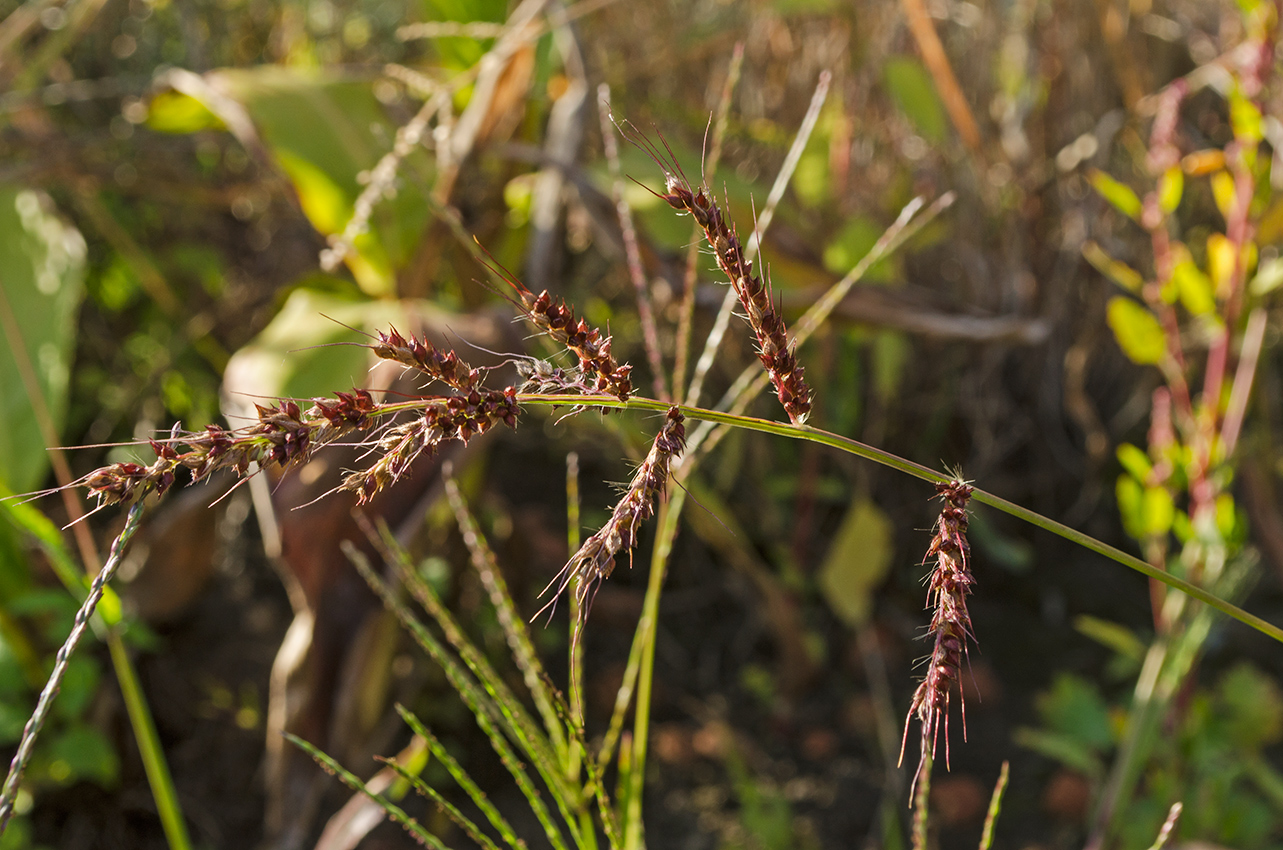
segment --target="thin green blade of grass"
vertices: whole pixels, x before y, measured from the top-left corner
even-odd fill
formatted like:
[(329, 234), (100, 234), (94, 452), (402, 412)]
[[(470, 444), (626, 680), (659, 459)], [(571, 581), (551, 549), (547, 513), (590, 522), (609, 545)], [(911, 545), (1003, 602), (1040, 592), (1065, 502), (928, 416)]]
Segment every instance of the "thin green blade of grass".
[(376, 757), (412, 786), (421, 796), (433, 802), (473, 841), (487, 850), (499, 850), (498, 846), (470, 819), (418, 776), (407, 770), (393, 760), (382, 757)]
[(421, 843), (435, 850), (452, 850), (435, 836), (429, 832), (415, 819), (398, 806), (380, 794), (371, 793), (363, 781), (342, 767), (339, 763), (310, 743), (290, 733), (282, 733), (286, 739), (309, 755), (325, 770), (335, 776), (352, 790), (363, 794), (382, 808), (389, 818), (400, 825)]
[(567, 741), (562, 728), (561, 713), (555, 705), (557, 698), (547, 681), (547, 675), (535, 651), (524, 621), (517, 613), (511, 594), (497, 564), (497, 559), (469, 509), (455, 480), (448, 476), (444, 479), (446, 492), (465, 543), (470, 553), (473, 566), (488, 595), (515, 661), (532, 696), (554, 750), (562, 763), (567, 763)]
[[(509, 744), (502, 728), (510, 734), (516, 735), (503, 714), (484, 691), (450, 655), (446, 649), (392, 592), (385, 582), (374, 573), (367, 557), (348, 541), (342, 541), (342, 550), (387, 607), (394, 612), (416, 641), (441, 667), (451, 685), (472, 713), (479, 727), (486, 734), (505, 767), (513, 777), (544, 829), (555, 850), (567, 850), (565, 840), (554, 822), (537, 789)], [(549, 783), (553, 798), (566, 822), (571, 824), (571, 808), (563, 797), (556, 792), (556, 785)]]
[[(1225, 600), (1205, 589), (1149, 564), (1117, 548), (1029, 509), (979, 489), (975, 489), (972, 498), (1068, 540), (1194, 598), (1283, 644), (1283, 629)], [(855, 455), (932, 483), (948, 483), (950, 476), (856, 440), (806, 425), (797, 425), (704, 408), (680, 406), (681, 413), (689, 419), (728, 425), (795, 439), (811, 441)], [(610, 396), (590, 396), (554, 394), (518, 394), (520, 404), (582, 405), (641, 410), (664, 411), (670, 406), (657, 400), (634, 398), (622, 402)]]
[(1009, 778), (1009, 762), (1004, 759), (991, 799), (986, 815), (978, 850), (990, 850), (992, 843), (997, 820), (1000, 814), (1002, 804)]
[[(560, 754), (555, 752), (547, 737), (490, 663), (468, 638), (432, 588), (414, 569), (408, 555), (383, 527), (380, 531), (380, 543), (385, 558), (394, 568), (403, 584), (436, 622), (465, 665), (489, 697), (487, 704), (499, 712), (499, 725), (534, 765), (560, 805), (564, 802), (569, 809), (577, 808), (582, 795), (564, 776), (564, 743)], [(560, 732), (560, 721), (554, 721), (554, 727)]]
[(453, 756), (413, 713), (399, 703), (395, 708), (401, 717), (410, 727), (413, 732), (425, 741), (433, 757), (437, 759), (465, 792), (499, 834), (505, 843), (515, 850), (524, 850), (526, 843), (516, 836), (516, 832), (467, 772)]

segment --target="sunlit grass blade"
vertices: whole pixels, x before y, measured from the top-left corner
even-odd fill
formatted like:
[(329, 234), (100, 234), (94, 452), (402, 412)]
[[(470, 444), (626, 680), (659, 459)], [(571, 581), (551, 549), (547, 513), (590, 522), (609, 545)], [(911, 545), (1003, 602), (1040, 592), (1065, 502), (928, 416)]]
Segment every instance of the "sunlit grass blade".
[(564, 764), (567, 757), (567, 744), (558, 709), (554, 704), (558, 698), (548, 683), (546, 673), (535, 651), (523, 618), (519, 616), (492, 549), (471, 513), (454, 478), (445, 477), (445, 489), (476, 572), (491, 601), (515, 662), (532, 697), (554, 749)]
[(376, 757), (412, 786), (421, 796), (432, 801), (474, 842), (487, 850), (499, 850), (498, 846), (470, 819), (418, 776), (407, 770), (393, 760), (382, 757)]
[[(387, 607), (394, 612), (402, 624), (425, 652), (440, 665), (448, 680), (473, 715), (479, 727), (487, 736), (492, 746), (530, 804), (555, 850), (566, 850), (566, 842), (530, 777), (514, 752), (503, 730), (512, 735), (517, 735), (510, 719), (485, 691), (451, 655), (444, 645), (417, 619), (373, 570), (367, 557), (348, 540), (341, 544), (344, 553)], [(558, 793), (559, 785), (548, 782), (553, 798), (566, 823), (573, 823), (567, 796)], [(549, 776), (556, 778), (556, 772), (546, 773), (547, 766), (535, 762), (546, 782)]]
[(988, 808), (980, 842), (978, 846), (980, 850), (989, 850), (992, 845), (993, 837), (1009, 778), (1009, 762), (1004, 760)]
[(435, 850), (452, 850), (435, 836), (429, 832), (415, 819), (398, 806), (380, 794), (372, 793), (361, 779), (343, 768), (339, 763), (310, 743), (290, 733), (282, 733), (286, 739), (311, 756), (325, 770), (335, 776), (352, 790), (362, 793), (382, 808), (389, 818), (400, 825), (421, 843)]
[[(489, 697), (488, 704), (500, 713), (496, 720), (537, 769), (560, 806), (564, 804), (563, 814), (577, 806), (580, 796), (564, 775), (564, 737), (561, 752), (555, 752), (544, 732), (486, 658), (467, 637), (434, 590), (415, 570), (406, 551), (399, 546), (386, 527), (381, 527), (376, 545), (380, 545), (384, 557), (395, 570), (403, 584), (436, 622), (465, 665)], [(560, 734), (561, 728), (559, 721), (554, 720), (553, 728)]]
[[(525, 846), (512, 827), (467, 772), (453, 756), (413, 713), (401, 705), (397, 705), (396, 710), (413, 732), (425, 741), (433, 757), (440, 762), (455, 781), (465, 792), (499, 834), (505, 843), (516, 850)], [(435, 799), (436, 791), (431, 792)]]

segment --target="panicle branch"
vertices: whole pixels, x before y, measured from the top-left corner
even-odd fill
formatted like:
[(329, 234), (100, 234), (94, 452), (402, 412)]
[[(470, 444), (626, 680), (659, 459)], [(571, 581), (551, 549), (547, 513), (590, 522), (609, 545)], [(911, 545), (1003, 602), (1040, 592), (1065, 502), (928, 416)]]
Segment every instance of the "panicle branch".
[[(910, 724), (915, 715), (921, 723), (921, 759), (914, 781), (915, 786), (929, 757), (934, 761), (939, 729), (943, 726), (945, 742), (946, 767), (949, 758), (948, 719), (952, 689), (959, 684), (962, 661), (967, 652), (967, 642), (975, 640), (966, 602), (974, 581), (970, 567), (970, 549), (966, 535), (968, 524), (967, 506), (974, 489), (958, 477), (952, 481), (935, 485), (943, 504), (925, 560), (936, 559), (936, 565), (928, 580), (928, 605), (935, 610), (928, 632), (936, 638), (926, 675), (915, 692), (906, 720), (900, 758), (902, 763)], [(964, 739), (966, 734), (965, 704), (959, 687)]]
[(666, 491), (671, 461), (683, 451), (685, 444), (684, 416), (675, 404), (668, 410), (664, 424), (655, 438), (648, 454), (635, 474), (606, 524), (596, 533), (586, 540), (544, 591), (557, 587), (549, 606), (578, 578), (576, 598), (585, 617), (587, 608), (585, 604), (593, 590), (613, 572), (616, 557), (622, 550), (630, 552), (635, 545), (640, 524), (654, 515), (654, 500)]

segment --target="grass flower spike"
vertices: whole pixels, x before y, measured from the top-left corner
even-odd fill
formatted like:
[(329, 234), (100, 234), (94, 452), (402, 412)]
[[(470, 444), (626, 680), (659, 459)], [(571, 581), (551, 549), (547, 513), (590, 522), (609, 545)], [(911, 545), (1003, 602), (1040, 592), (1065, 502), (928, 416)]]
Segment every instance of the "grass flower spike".
[[(965, 600), (974, 582), (970, 567), (970, 549), (966, 535), (968, 524), (967, 507), (973, 488), (958, 477), (949, 482), (937, 484), (937, 493), (944, 503), (925, 560), (936, 559), (936, 565), (929, 578), (928, 604), (934, 611), (928, 634), (934, 635), (935, 643), (926, 675), (915, 692), (906, 720), (900, 759), (902, 763), (910, 724), (915, 715), (921, 723), (921, 759), (913, 781), (916, 785), (928, 755), (934, 760), (940, 727), (944, 729), (946, 766), (949, 758), (948, 719), (952, 691), (959, 683), (962, 660), (967, 651), (967, 641), (975, 641)], [(962, 708), (963, 732), (965, 741), (965, 704), (959, 690), (959, 698)]]
[(579, 582), (576, 594), (582, 610), (592, 588), (597, 586), (613, 572), (616, 557), (622, 550), (630, 552), (636, 543), (639, 524), (654, 515), (654, 500), (665, 492), (671, 460), (680, 454), (685, 446), (684, 416), (675, 404), (668, 410), (664, 424), (655, 438), (650, 450), (606, 524), (596, 533), (586, 540), (544, 592), (556, 585), (556, 591), (549, 605), (578, 578)]
[(730, 281), (757, 339), (759, 357), (768, 374), (781, 404), (794, 424), (804, 424), (810, 415), (812, 391), (804, 379), (804, 369), (796, 358), (796, 345), (789, 340), (785, 323), (773, 300), (770, 286), (754, 273), (733, 225), (729, 224), (705, 185), (693, 189), (670, 151), (666, 157), (638, 134), (634, 133), (634, 140), (665, 172), (666, 194), (659, 196), (676, 210), (690, 214), (703, 231), (721, 269)]

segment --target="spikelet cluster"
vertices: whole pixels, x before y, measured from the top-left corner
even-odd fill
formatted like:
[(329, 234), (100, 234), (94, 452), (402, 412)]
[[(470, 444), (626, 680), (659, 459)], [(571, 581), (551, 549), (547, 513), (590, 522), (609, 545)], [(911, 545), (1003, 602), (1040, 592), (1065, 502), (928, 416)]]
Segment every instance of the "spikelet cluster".
[(654, 439), (651, 449), (635, 474), (606, 524), (584, 542), (545, 590), (545, 594), (555, 586), (556, 591), (549, 605), (578, 578), (577, 597), (582, 606), (593, 590), (613, 572), (616, 556), (621, 552), (631, 552), (636, 543), (638, 530), (642, 522), (654, 515), (654, 501), (665, 492), (672, 459), (681, 454), (685, 447), (684, 416), (675, 404), (668, 411), (663, 425)]
[(480, 385), (482, 378), (482, 370), (472, 368), (458, 358), (454, 351), (438, 349), (425, 339), (419, 339), (412, 335), (404, 337), (393, 326), (388, 333), (378, 332), (378, 341), (369, 347), (379, 358), (394, 361), (411, 368), (462, 393), (467, 393)]
[(611, 338), (602, 334), (600, 330), (589, 326), (585, 320), (576, 318), (574, 310), (563, 301), (554, 301), (546, 289), (536, 296), (520, 284), (514, 283), (520, 303), (528, 319), (551, 338), (575, 354), (579, 359), (579, 372), (590, 381), (594, 391), (611, 395), (625, 402), (632, 393), (631, 365), (617, 363), (611, 352)]
[(161, 495), (174, 483), (178, 469), (189, 469), (196, 482), (219, 470), (230, 469), (243, 476), (254, 462), (263, 467), (286, 468), (310, 456), (315, 448), (352, 432), (368, 428), (378, 413), (378, 406), (367, 390), (357, 389), (350, 393), (337, 393), (334, 399), (315, 399), (312, 407), (305, 412), (297, 402), (287, 400), (272, 406), (256, 405), (258, 421), (249, 427), (232, 431), (210, 424), (203, 431), (174, 435), (166, 441), (149, 441), (157, 459), (150, 465), (128, 462), (120, 462), (95, 470), (77, 481), (75, 485), (84, 487), (103, 505), (113, 504), (130, 505), (151, 494)]
[(359, 504), (368, 503), (380, 490), (398, 481), (421, 454), (435, 452), (442, 443), (457, 440), (465, 443), (500, 422), (514, 429), (519, 411), (514, 388), (510, 387), (503, 391), (471, 391), (465, 396), (447, 397), (428, 407), (418, 419), (392, 427), (377, 443), (382, 455), (369, 469), (348, 473), (339, 489), (356, 492)]
[(934, 636), (934, 645), (926, 675), (915, 692), (906, 719), (901, 754), (902, 762), (910, 724), (915, 716), (921, 724), (921, 760), (914, 780), (915, 786), (928, 754), (935, 758), (938, 733), (944, 728), (946, 767), (949, 759), (948, 717), (953, 689), (958, 688), (965, 737), (965, 707), (960, 688), (960, 673), (968, 642), (974, 638), (966, 601), (974, 583), (970, 565), (970, 549), (966, 534), (968, 526), (967, 506), (974, 488), (958, 478), (950, 482), (937, 484), (937, 493), (943, 504), (925, 562), (935, 558), (935, 566), (928, 580), (928, 604), (934, 611), (928, 634)]
[(666, 193), (659, 196), (676, 210), (690, 214), (703, 231), (721, 269), (730, 281), (756, 337), (759, 357), (769, 376), (781, 404), (794, 424), (804, 424), (810, 413), (812, 393), (804, 378), (804, 369), (798, 362), (794, 344), (789, 341), (785, 322), (773, 300), (771, 290), (752, 269), (733, 225), (728, 223), (706, 186), (693, 188), (675, 162), (666, 166), (664, 158), (651, 148), (650, 153), (665, 171)]

